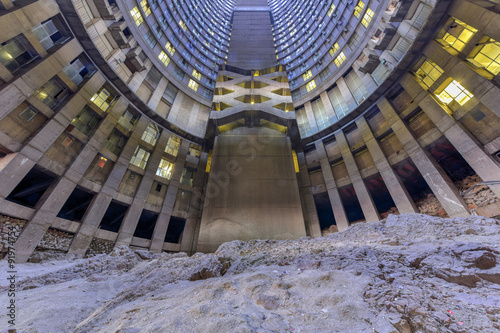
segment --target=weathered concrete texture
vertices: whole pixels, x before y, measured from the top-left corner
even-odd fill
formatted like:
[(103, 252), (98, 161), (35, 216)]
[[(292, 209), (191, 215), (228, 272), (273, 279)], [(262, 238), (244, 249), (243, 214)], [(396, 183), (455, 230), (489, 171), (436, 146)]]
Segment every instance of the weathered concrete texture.
[(237, 239), (246, 240), (261, 238), (266, 239), (292, 239), (302, 237), (306, 234), (297, 180), (294, 168), (290, 141), (285, 135), (266, 128), (240, 128), (217, 136), (213, 152), (211, 170), (208, 182), (197, 251), (206, 252), (213, 252), (224, 242)]

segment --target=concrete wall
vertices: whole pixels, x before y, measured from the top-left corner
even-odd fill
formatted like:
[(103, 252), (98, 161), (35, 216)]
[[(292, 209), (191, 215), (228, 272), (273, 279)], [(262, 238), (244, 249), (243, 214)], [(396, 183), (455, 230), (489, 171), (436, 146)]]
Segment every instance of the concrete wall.
[(302, 237), (306, 235), (296, 175), (294, 169), (289, 139), (283, 134), (264, 128), (240, 128), (217, 136), (212, 157), (211, 171), (209, 176), (198, 244), (198, 251), (209, 252), (214, 251), (224, 242), (239, 239), (243, 240), (258, 239), (290, 239)]

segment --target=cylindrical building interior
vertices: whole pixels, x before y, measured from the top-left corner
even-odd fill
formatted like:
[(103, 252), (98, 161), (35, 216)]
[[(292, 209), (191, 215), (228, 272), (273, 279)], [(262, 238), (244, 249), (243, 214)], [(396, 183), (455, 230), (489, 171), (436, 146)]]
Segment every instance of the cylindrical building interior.
[[(214, 252), (224, 241), (260, 239), (293, 239), (346, 229), (353, 223), (377, 221), (391, 214), (420, 213), (444, 217), (463, 217), (475, 214), (491, 217), (500, 216), (500, 9), (497, 0), (211, 0), (0, 0), (0, 223), (16, 226), (16, 260), (26, 262), (36, 251), (55, 250), (81, 256), (111, 251), (118, 244), (159, 252)], [(7, 234), (2, 231), (2, 255), (7, 251)]]

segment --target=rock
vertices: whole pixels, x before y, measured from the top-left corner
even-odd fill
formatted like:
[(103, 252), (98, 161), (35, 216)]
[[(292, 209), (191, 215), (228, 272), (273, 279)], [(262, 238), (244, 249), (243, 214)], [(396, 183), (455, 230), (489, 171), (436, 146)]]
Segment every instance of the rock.
[(467, 262), (472, 263), (478, 268), (484, 270), (492, 268), (496, 266), (496, 259), (495, 255), (491, 252), (482, 250), (483, 251), (466, 251), (461, 254), (462, 259)]
[(256, 304), (260, 305), (268, 310), (276, 310), (279, 306), (279, 299), (276, 297), (263, 294), (258, 294), (256, 298)]

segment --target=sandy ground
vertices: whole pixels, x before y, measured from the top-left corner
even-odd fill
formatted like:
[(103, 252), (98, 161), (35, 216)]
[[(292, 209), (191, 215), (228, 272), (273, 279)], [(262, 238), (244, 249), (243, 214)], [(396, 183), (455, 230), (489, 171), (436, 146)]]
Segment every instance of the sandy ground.
[[(415, 214), (388, 217), (380, 222), (355, 224), (346, 231), (315, 239), (306, 238), (290, 241), (257, 240), (246, 242), (236, 241), (223, 244), (215, 254), (197, 254), (191, 257), (184, 254), (157, 254), (120, 247), (111, 254), (76, 260), (67, 259), (17, 265), (17, 332), (260, 332), (476, 332), (481, 333), (500, 332), (500, 269), (497, 263), (500, 258), (500, 221), (482, 217), (446, 219)], [(7, 262), (0, 261), (0, 304), (7, 305)], [(3, 309), (0, 331), (7, 332), (7, 315)]]

